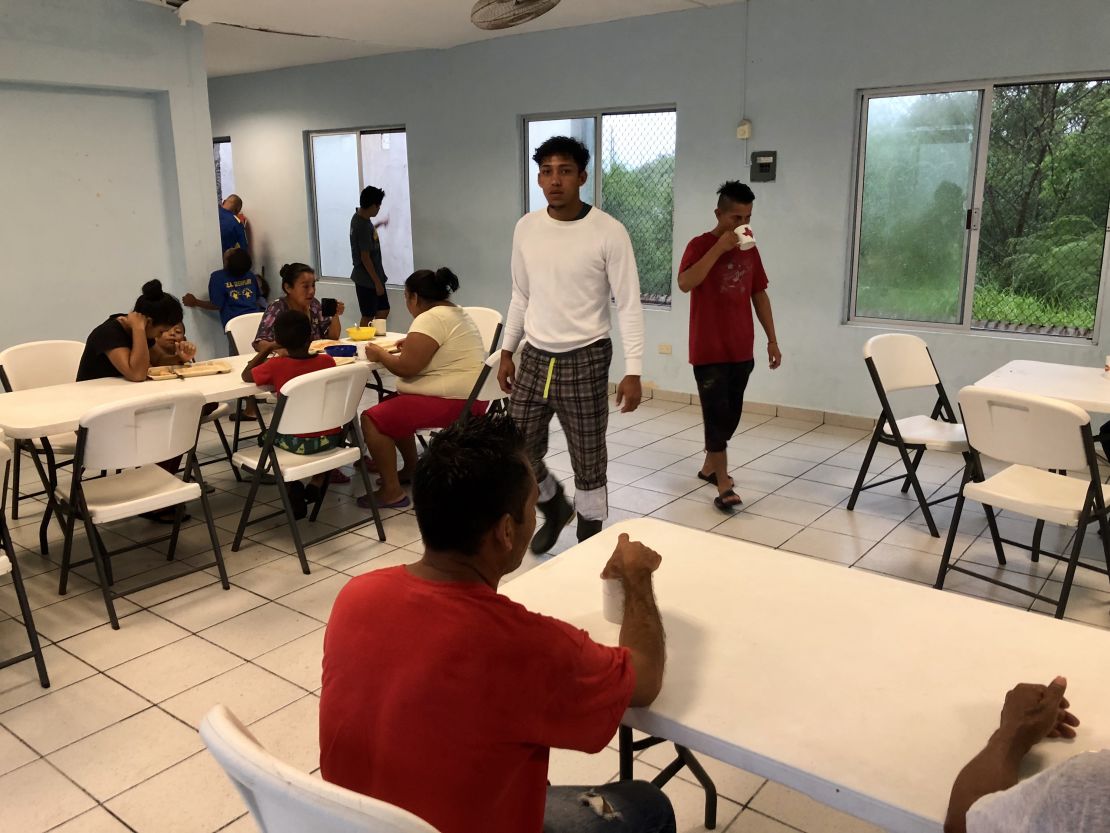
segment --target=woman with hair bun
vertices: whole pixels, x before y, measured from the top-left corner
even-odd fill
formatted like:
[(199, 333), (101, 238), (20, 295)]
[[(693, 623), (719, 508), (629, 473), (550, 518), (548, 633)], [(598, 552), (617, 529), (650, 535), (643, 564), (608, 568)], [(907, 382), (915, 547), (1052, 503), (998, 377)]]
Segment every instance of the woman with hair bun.
[[(485, 361), (489, 345), (484, 345), (478, 327), (466, 312), (448, 299), (459, 287), (459, 279), (446, 267), (435, 271), (417, 270), (406, 280), (404, 294), (406, 305), (414, 320), (405, 339), (397, 343), (395, 355), (372, 343), (366, 346), (366, 359), (381, 364), (398, 378), (397, 389), (399, 394), (363, 412), (361, 422), (367, 447), (381, 478), (375, 497), (379, 505), (388, 508), (405, 508), (411, 503), (400, 485), (409, 480), (417, 459), (415, 433), (419, 429), (446, 427), (459, 417)], [(397, 472), (396, 453), (400, 447), (405, 467)], [(486, 403), (475, 403), (474, 413), (485, 412)], [(358, 500), (359, 505), (368, 508), (369, 500), (364, 496)]]
[(285, 295), (268, 305), (259, 326), (253, 345), (256, 350), (259, 343), (276, 341), (274, 323), (279, 315), (289, 309), (304, 313), (310, 320), (313, 340), (326, 339), (338, 339), (340, 332), (340, 317), (344, 311), (344, 304), (336, 301), (336, 309), (325, 312), (321, 302), (315, 298), (317, 277), (314, 269), (309, 265), (295, 262), (283, 265), (280, 270), (282, 289)]
[(160, 280), (154, 279), (143, 285), (142, 294), (136, 301), (132, 312), (112, 315), (89, 334), (79, 366), (76, 381), (114, 377), (121, 377), (134, 382), (145, 381), (151, 363), (150, 348), (158, 337), (183, 321), (183, 311), (180, 302), (175, 297), (164, 292)]

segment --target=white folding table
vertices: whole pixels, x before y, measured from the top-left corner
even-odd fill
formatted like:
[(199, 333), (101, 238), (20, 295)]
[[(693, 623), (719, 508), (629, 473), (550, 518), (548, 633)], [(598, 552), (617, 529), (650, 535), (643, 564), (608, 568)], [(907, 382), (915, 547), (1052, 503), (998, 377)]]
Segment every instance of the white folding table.
[(1068, 696), (1082, 723), (1075, 741), (1044, 741), (1026, 758), (1027, 775), (1084, 751), (1110, 747), (1110, 633), (1097, 629), (650, 519), (622, 522), (505, 585), (501, 592), (533, 610), (569, 621), (603, 643), (617, 644), (619, 628), (603, 619), (600, 573), (622, 531), (658, 551), (664, 559), (654, 581), (667, 635), (667, 665), (662, 693), (650, 707), (627, 711), (623, 724), (782, 783), (828, 805), (899, 833), (941, 830), (952, 781), (995, 729), (1005, 693), (1017, 682), (1048, 682), (1059, 673), (1069, 677)]
[(1110, 379), (1102, 368), (1070, 365), (1026, 360), (1013, 360), (976, 382), (976, 386), (995, 388), (1012, 392), (1039, 395), (1058, 399), (1072, 403), (1091, 413), (1110, 413)]

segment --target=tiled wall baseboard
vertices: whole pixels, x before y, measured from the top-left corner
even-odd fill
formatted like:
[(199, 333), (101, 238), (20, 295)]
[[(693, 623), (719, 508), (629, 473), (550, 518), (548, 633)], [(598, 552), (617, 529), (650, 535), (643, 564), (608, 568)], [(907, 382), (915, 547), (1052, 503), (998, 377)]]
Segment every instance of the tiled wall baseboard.
[[(765, 403), (745, 401), (744, 406), (745, 412), (774, 416), (803, 421), (815, 422), (864, 430), (873, 430), (876, 422), (875, 418)], [(644, 399), (657, 399), (665, 401), (696, 405), (701, 404), (698, 395), (645, 386), (643, 391)], [(609, 388), (610, 395), (616, 392), (616, 384), (610, 383)]]

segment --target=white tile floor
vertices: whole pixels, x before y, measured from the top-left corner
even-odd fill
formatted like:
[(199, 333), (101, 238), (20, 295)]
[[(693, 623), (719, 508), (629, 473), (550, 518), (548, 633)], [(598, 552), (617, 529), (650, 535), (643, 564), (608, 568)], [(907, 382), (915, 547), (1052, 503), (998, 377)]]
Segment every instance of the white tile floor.
[[(220, 701), (230, 706), (274, 753), (309, 772), (317, 768), (316, 727), (323, 631), (332, 601), (350, 575), (415, 560), (421, 540), (412, 512), (385, 512), (388, 543), (379, 543), (371, 525), (308, 550), (312, 575), (300, 573), (286, 529), (259, 525), (239, 553), (224, 549), (233, 589), (223, 592), (210, 574), (197, 574), (137, 594), (118, 604), (123, 629), (111, 632), (99, 594), (90, 581), (74, 578), (66, 598), (56, 596), (59, 544), (45, 558), (34, 552), (42, 503), (36, 503), (11, 522), (53, 683), (49, 692), (39, 688), (30, 662), (0, 671), (0, 831), (195, 833), (257, 830), (230, 784), (204, 749), (194, 729), (207, 709)], [(646, 515), (928, 585), (935, 579), (942, 542), (929, 536), (916, 505), (891, 485), (863, 495), (855, 512), (843, 509), (867, 440), (863, 431), (750, 414), (729, 446), (743, 509), (728, 518), (710, 505), (714, 490), (694, 476), (702, 460), (699, 409), (651, 399), (632, 415), (612, 414), (610, 436), (611, 522)], [(702, 761), (720, 789), (718, 830), (745, 833), (784, 831), (867, 831), (877, 829), (779, 785), (712, 760)], [(595, 756), (555, 751), (550, 776), (554, 783), (595, 783), (615, 778), (618, 768), (615, 747)], [(1101, 576), (1079, 573), (1068, 609), (1070, 619), (1110, 627), (1110, 586)], [(968, 507), (956, 543), (961, 563), (990, 575), (999, 574), (980, 510)], [(229, 545), (245, 490), (221, 463), (205, 470), (218, 491), (212, 500), (222, 543)], [(1057, 593), (1063, 568), (1044, 558), (1038, 565), (1014, 550), (1004, 573), (1032, 589)], [(701, 830), (702, 794), (686, 771), (667, 786), (683, 831)], [(1044, 604), (953, 573), (949, 590), (1043, 612)], [(118, 558), (117, 576), (141, 582), (149, 570), (172, 570), (160, 545)], [(0, 586), (0, 656), (23, 650), (23, 631), (10, 614), (17, 610), (10, 586)], [(928, 454), (922, 478), (940, 495), (953, 490), (962, 463), (958, 456)], [(181, 561), (208, 559), (206, 530), (195, 520), (182, 536)], [(337, 487), (320, 523), (339, 524), (352, 514), (351, 487)], [(550, 464), (574, 490), (564, 438), (556, 432), (552, 439)], [(667, 763), (666, 746), (641, 752), (637, 774), (648, 778)], [(115, 524), (109, 543), (117, 544), (150, 532), (144, 521)], [(1003, 518), (1004, 534), (1029, 540), (1033, 526), (1020, 518)], [(1068, 545), (1067, 530), (1048, 529), (1045, 546)], [(882, 447), (874, 474), (893, 463), (893, 453)], [(574, 544), (572, 524), (558, 541), (556, 554)], [(1089, 559), (1102, 559), (1094, 536), (1085, 545)], [(935, 514), (944, 533), (952, 513), (940, 507)], [(215, 450), (215, 434), (205, 433), (204, 447)], [(540, 562), (528, 555), (522, 571)]]

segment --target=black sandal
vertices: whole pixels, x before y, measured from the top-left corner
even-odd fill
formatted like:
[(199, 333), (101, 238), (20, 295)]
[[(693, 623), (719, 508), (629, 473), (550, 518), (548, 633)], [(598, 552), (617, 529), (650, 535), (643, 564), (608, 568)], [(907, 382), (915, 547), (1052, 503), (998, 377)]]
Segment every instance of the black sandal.
[[(734, 509), (743, 504), (742, 500), (732, 488), (724, 493), (717, 496), (713, 501), (716, 508), (721, 511), (731, 514)], [(730, 498), (736, 498), (735, 502), (728, 500)]]
[(715, 472), (712, 472), (707, 475), (699, 470), (697, 474), (698, 478), (713, 485), (717, 485), (717, 477)]

